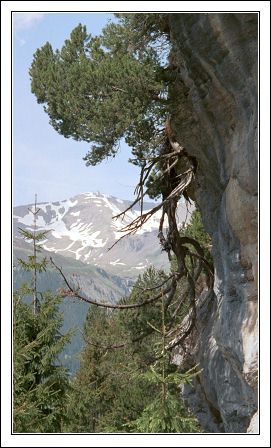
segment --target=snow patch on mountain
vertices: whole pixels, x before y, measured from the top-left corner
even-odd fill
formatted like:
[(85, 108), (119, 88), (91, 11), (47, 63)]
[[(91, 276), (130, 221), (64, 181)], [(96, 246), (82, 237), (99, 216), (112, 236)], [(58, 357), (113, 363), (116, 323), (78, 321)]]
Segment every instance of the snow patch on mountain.
[(109, 263), (114, 266), (119, 265), (125, 265), (125, 263), (120, 262), (120, 259), (116, 259), (118, 260), (112, 261)]
[[(152, 264), (159, 268), (163, 268), (168, 265), (167, 254), (161, 250), (157, 236), (161, 215), (161, 209), (157, 212), (133, 235), (120, 239), (126, 233), (121, 230), (141, 215), (138, 206), (129, 210), (125, 214), (121, 214), (131, 205), (131, 202), (123, 200), (104, 194), (88, 192), (63, 201), (37, 204), (39, 210), (36, 223), (38, 231), (48, 231), (46, 243), (43, 247), (50, 252), (58, 253), (64, 256), (71, 257), (88, 264), (94, 264), (115, 274), (121, 269), (123, 275), (131, 276), (131, 271), (137, 272), (144, 269)], [(31, 212), (33, 205), (14, 207), (14, 227), (15, 241), (17, 241), (16, 237), (20, 238), (18, 226), (33, 231), (33, 216)], [(179, 223), (183, 222), (186, 217), (186, 210), (184, 206), (180, 210)], [(143, 212), (145, 213), (157, 204), (147, 204)], [(117, 215), (122, 215), (117, 218), (113, 218)], [(167, 223), (165, 218), (165, 228)]]

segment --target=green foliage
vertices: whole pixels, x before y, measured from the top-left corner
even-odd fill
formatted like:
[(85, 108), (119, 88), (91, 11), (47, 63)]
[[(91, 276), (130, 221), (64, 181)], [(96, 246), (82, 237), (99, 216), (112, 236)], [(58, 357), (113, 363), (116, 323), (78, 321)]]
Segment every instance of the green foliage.
[[(142, 349), (142, 345), (146, 344), (145, 351), (147, 353), (151, 344), (153, 333), (152, 329), (149, 324), (154, 325), (160, 325), (161, 320), (160, 307), (160, 302), (155, 302), (145, 306), (143, 310), (139, 308), (127, 310), (125, 313), (120, 313), (119, 319), (124, 330), (128, 333), (130, 338), (133, 339), (136, 334), (137, 337), (148, 334), (149, 336), (146, 342), (144, 338), (133, 346), (140, 351)], [(123, 299), (121, 303), (129, 303), (142, 302), (154, 296), (157, 292), (156, 288), (165, 281), (166, 275), (163, 271), (157, 270), (153, 267), (149, 267), (143, 274), (139, 276), (130, 294), (127, 298)]]
[(67, 430), (71, 432), (125, 432), (124, 423), (134, 419), (147, 403), (153, 390), (146, 391), (146, 380), (134, 377), (134, 372), (138, 368), (137, 355), (131, 356), (131, 348), (125, 348), (121, 350), (106, 348), (111, 345), (115, 345), (125, 337), (118, 318), (118, 314), (108, 312), (102, 309), (90, 307), (85, 327), (84, 336), (86, 345), (81, 357), (81, 363), (75, 378), (68, 408), (68, 417), (70, 421)]
[[(163, 14), (120, 14), (118, 23), (109, 23), (98, 38), (87, 34), (86, 27), (80, 24), (73, 30), (61, 49), (54, 52), (49, 42), (36, 51), (30, 70), (32, 92), (36, 95), (38, 103), (45, 104), (44, 108), (50, 118), (51, 125), (63, 136), (92, 143), (91, 149), (84, 159), (87, 165), (100, 163), (104, 158), (115, 155), (122, 137), (132, 147), (137, 159), (145, 152), (149, 153), (156, 150), (159, 131), (164, 124), (167, 111), (167, 83), (163, 75), (165, 72), (161, 55), (161, 45), (165, 48), (167, 40), (166, 35), (162, 30)], [(161, 38), (165, 45), (160, 43)]]
[[(36, 51), (30, 70), (32, 91), (49, 116), (51, 125), (64, 137), (88, 142), (92, 146), (84, 159), (87, 165), (96, 165), (107, 157), (116, 155), (122, 138), (132, 149), (133, 158), (131, 162), (144, 168), (153, 157), (158, 157), (150, 166), (147, 178), (143, 181), (151, 197), (166, 196), (173, 191), (173, 182), (182, 172), (181, 165), (170, 171), (165, 182), (160, 175), (163, 168), (159, 156), (170, 146), (165, 133), (165, 122), (174, 107), (174, 100), (170, 96), (171, 88), (176, 76), (174, 68), (166, 66), (169, 47), (167, 14), (117, 14), (118, 23), (109, 23), (99, 37), (92, 37), (81, 24), (75, 28), (60, 50), (54, 51), (48, 42)], [(171, 357), (166, 349), (168, 332), (173, 321), (176, 326), (191, 309), (192, 294), (182, 298), (180, 288), (191, 293), (190, 275), (182, 279), (167, 303), (162, 299), (162, 311), (158, 300), (144, 307), (122, 312), (110, 312), (90, 307), (84, 333), (86, 346), (82, 354), (81, 363), (70, 393), (64, 429), (71, 432), (198, 432), (199, 428), (180, 399), (179, 384), (193, 377), (194, 371), (185, 378), (171, 362)], [(144, 301), (155, 296), (165, 282), (165, 276), (163, 272), (150, 269), (138, 280), (129, 297), (122, 299), (124, 303)], [(183, 236), (191, 236), (202, 239), (205, 250), (209, 246), (199, 218), (195, 213), (190, 225), (180, 231)], [(189, 244), (191, 260), (185, 266), (192, 273), (199, 264), (193, 245)], [(117, 341), (125, 341), (122, 350), (116, 350)], [(172, 299), (177, 308), (173, 312)], [(184, 250), (187, 257), (188, 249), (185, 245)]]
[(20, 258), (17, 259), (18, 265), (26, 271), (35, 271), (40, 273), (45, 271), (49, 261), (45, 257), (38, 259), (36, 255), (42, 251), (41, 243), (46, 237), (48, 231), (41, 231), (39, 232), (27, 230), (19, 228), (19, 233), (25, 241), (33, 243), (34, 250), (34, 254), (27, 257), (27, 261)]
[(14, 432), (56, 432), (61, 431), (63, 420), (63, 413), (68, 387), (68, 378), (65, 369), (57, 362), (59, 354), (70, 339), (71, 334), (61, 335), (62, 317), (58, 309), (60, 303), (60, 299), (48, 293), (44, 295), (44, 299), (40, 303), (39, 314), (34, 314), (28, 304), (24, 303), (22, 294), (27, 290), (22, 291), (18, 290), (14, 296), (13, 325), (13, 381), (14, 407), (13, 411), (14, 423)]
[[(65, 429), (70, 432), (145, 432), (198, 432), (199, 428), (186, 409), (180, 398), (179, 384), (191, 380), (196, 371), (185, 374), (179, 372), (177, 366), (171, 364), (168, 352), (161, 355), (162, 345), (165, 349), (165, 341), (161, 332), (169, 320), (169, 315), (161, 313), (161, 303), (153, 304), (142, 309), (135, 309), (109, 312), (101, 308), (90, 307), (84, 331), (85, 347), (82, 353), (80, 367), (76, 374), (68, 406), (68, 424)], [(143, 300), (157, 293), (156, 288), (165, 280), (165, 274), (150, 267), (137, 281), (129, 297), (121, 301), (124, 303)], [(161, 386), (162, 382), (166, 387), (166, 400), (162, 399)], [(123, 343), (121, 350), (116, 348)]]
[[(211, 238), (205, 230), (203, 225), (200, 211), (197, 209), (192, 212), (191, 218), (188, 224), (182, 226), (180, 230), (180, 236), (192, 238), (197, 242), (198, 242), (203, 250), (204, 257), (209, 265), (207, 266), (203, 261), (202, 269), (197, 281), (195, 292), (197, 297), (201, 293), (204, 288), (210, 286), (210, 275), (212, 275), (210, 271), (213, 269), (213, 261), (211, 251)], [(183, 277), (178, 283), (176, 293), (176, 295), (183, 296), (182, 305), (178, 313), (180, 322), (187, 314), (191, 308), (191, 301), (189, 297), (190, 284), (187, 277)], [(191, 256), (186, 258), (186, 267), (192, 275), (196, 267), (197, 257), (196, 259)], [(176, 257), (173, 255), (171, 262), (171, 270), (176, 272), (177, 266)], [(194, 246), (186, 243), (186, 246), (192, 254), (196, 253)]]
[(152, 326), (158, 336), (155, 346), (157, 359), (146, 373), (140, 374), (150, 382), (160, 386), (160, 394), (154, 398), (152, 402), (147, 406), (137, 420), (131, 423), (136, 432), (198, 432), (199, 428), (196, 419), (190, 416), (185, 408), (181, 398), (178, 392), (178, 386), (182, 383), (186, 382), (191, 384), (192, 378), (200, 372), (196, 371), (197, 366), (184, 374), (170, 371), (170, 354), (166, 350), (167, 332), (165, 322), (166, 311), (165, 306), (164, 297), (162, 297), (161, 304), (161, 323), (160, 328)]
[[(212, 244), (211, 243), (211, 238), (204, 228), (202, 220), (200, 211), (197, 209), (192, 213), (190, 222), (185, 226), (182, 227), (180, 231), (181, 236), (188, 237), (192, 238), (199, 243), (204, 253), (204, 257), (209, 264), (209, 265), (212, 270), (213, 262), (211, 251)], [(205, 280), (202, 278), (208, 273), (209, 269), (204, 263), (201, 276), (201, 280)], [(194, 269), (194, 260), (191, 259), (187, 263), (188, 269)], [(188, 245), (189, 248), (192, 253), (196, 252), (192, 245)]]
[[(63, 422), (65, 418), (63, 414), (67, 392), (69, 387), (66, 369), (60, 364), (58, 358), (65, 345), (70, 341), (71, 331), (63, 336), (60, 332), (63, 322), (63, 316), (59, 309), (61, 301), (60, 297), (53, 295), (49, 292), (43, 294), (37, 290), (37, 274), (45, 271), (47, 264), (46, 257), (39, 261), (36, 254), (42, 250), (40, 244), (43, 240), (47, 232), (36, 232), (36, 216), (39, 211), (36, 206), (35, 199), (35, 208), (32, 212), (34, 221), (34, 231), (20, 229), (20, 233), (25, 240), (30, 240), (33, 245), (33, 254), (26, 260), (19, 259), (19, 266), (28, 272), (33, 273), (32, 282), (23, 284), (14, 294), (13, 301), (13, 429), (15, 433), (42, 432), (58, 432), (62, 430)], [(26, 302), (26, 298), (33, 293), (33, 310)], [(37, 300), (38, 294), (42, 300)]]
[[(115, 35), (119, 36), (117, 41), (120, 45), (121, 41), (120, 37), (123, 37), (124, 30), (126, 34), (126, 39), (124, 40), (122, 48), (125, 53), (127, 50), (127, 43), (131, 52), (131, 49), (138, 58), (143, 54), (148, 54), (156, 50), (156, 56), (162, 64), (161, 45), (166, 46), (169, 39), (168, 14), (158, 13), (145, 14), (137, 13), (127, 14), (126, 13), (114, 14), (119, 20), (119, 24), (111, 24), (107, 27), (110, 31), (109, 36)], [(117, 52), (121, 46), (115, 46)], [(105, 29), (105, 36), (107, 33), (107, 29)]]
[(161, 172), (158, 170), (153, 170), (150, 175), (148, 180), (146, 183), (146, 187), (148, 191), (148, 196), (152, 199), (156, 200), (160, 196), (166, 193), (167, 187), (165, 184), (163, 177), (161, 177)]
[(165, 405), (161, 397), (154, 399), (144, 410), (141, 416), (136, 421), (134, 424), (134, 432), (153, 433), (195, 433), (199, 432), (199, 426), (196, 419), (190, 416), (187, 416), (187, 411), (182, 403), (181, 399), (172, 393), (168, 393)]
[(211, 238), (204, 228), (202, 220), (200, 211), (197, 209), (192, 213), (190, 222), (180, 230), (181, 237), (182, 236), (190, 237), (194, 239), (200, 244), (204, 251), (205, 256), (207, 260), (211, 262), (212, 258), (210, 250), (211, 246)]

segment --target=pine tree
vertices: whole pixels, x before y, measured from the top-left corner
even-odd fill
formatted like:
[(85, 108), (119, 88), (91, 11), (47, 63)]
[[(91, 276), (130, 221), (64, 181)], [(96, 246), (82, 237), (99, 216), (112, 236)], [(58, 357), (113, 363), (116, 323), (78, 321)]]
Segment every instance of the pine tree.
[[(144, 408), (146, 412), (152, 408), (136, 406), (135, 413), (127, 412), (132, 396), (137, 396), (137, 379), (134, 384), (128, 368), (121, 383), (114, 372), (119, 372), (119, 364), (131, 366), (131, 353), (137, 357), (132, 367), (144, 373), (157, 355), (151, 344), (158, 342), (155, 329), (163, 329), (163, 324), (179, 324), (185, 316), (189, 316), (188, 326), (175, 342), (177, 344), (191, 333), (196, 320), (196, 283), (203, 269), (203, 265), (208, 267), (208, 279), (212, 276), (212, 270), (204, 258), (201, 246), (187, 237), (180, 237), (176, 217), (177, 202), (181, 195), (187, 195), (187, 188), (193, 180), (197, 169), (197, 161), (172, 137), (171, 114), (179, 105), (173, 87), (178, 75), (175, 66), (167, 59), (169, 48), (168, 14), (118, 14), (119, 23), (110, 23), (97, 38), (88, 35), (85, 27), (80, 24), (75, 28), (60, 50), (54, 51), (48, 42), (36, 51), (30, 70), (32, 91), (49, 116), (51, 124), (61, 135), (90, 143), (91, 147), (84, 159), (87, 165), (95, 165), (110, 156), (115, 156), (122, 138), (131, 147), (134, 158), (130, 161), (141, 168), (140, 180), (136, 190), (137, 197), (134, 203), (141, 203), (141, 215), (123, 229), (129, 233), (135, 233), (157, 209), (163, 209), (160, 224), (159, 239), (163, 249), (176, 257), (176, 267), (167, 279), (164, 273), (155, 274), (146, 289), (134, 291), (128, 301), (134, 297), (140, 305), (117, 319), (102, 313), (105, 329), (108, 324), (111, 329), (109, 333), (102, 331), (104, 339), (94, 331), (90, 336), (98, 339), (96, 344), (89, 343), (83, 354), (82, 364), (74, 387), (85, 392), (82, 409), (78, 411), (78, 420), (82, 422), (73, 427), (90, 428), (94, 431), (119, 430), (126, 423), (137, 421), (142, 430), (142, 423), (138, 419)], [(164, 413), (167, 406), (172, 406), (168, 418), (163, 420), (160, 429), (165, 431), (185, 429), (181, 405), (171, 392), (174, 388), (172, 365), (167, 363), (167, 373), (153, 370), (153, 374), (161, 375), (167, 398), (159, 408)], [(112, 335), (117, 341), (119, 327), (124, 331), (124, 336), (134, 348), (115, 355), (105, 347), (112, 345)], [(164, 316), (159, 313), (159, 300), (148, 300), (160, 290), (159, 281), (168, 284)], [(143, 214), (143, 198), (147, 194), (154, 198), (162, 196), (162, 203), (148, 213)], [(123, 381), (135, 388), (130, 397), (123, 393)], [(166, 215), (169, 223), (167, 233), (163, 233), (164, 219)], [(161, 381), (152, 382), (153, 391), (159, 390)], [(177, 424), (172, 417), (174, 408), (180, 417)], [(94, 349), (102, 342), (105, 348), (101, 352)], [(148, 427), (151, 431), (158, 427), (153, 425)], [(97, 371), (94, 367), (96, 362), (99, 367)], [(144, 313), (140, 310), (143, 303)], [(141, 288), (141, 279), (137, 286)], [(74, 290), (74, 296), (80, 297)], [(154, 408), (158, 403), (152, 402)], [(76, 403), (76, 391), (74, 397)]]
[(14, 432), (58, 432), (62, 430), (65, 402), (69, 385), (66, 369), (58, 363), (58, 356), (70, 339), (70, 334), (62, 335), (60, 331), (63, 321), (63, 316), (58, 310), (61, 299), (46, 292), (40, 304), (38, 315), (34, 314), (30, 306), (23, 301), (24, 293), (28, 293), (27, 289), (15, 291), (14, 298), (13, 321), (13, 410)]
[(25, 271), (32, 272), (32, 281), (33, 307), (33, 311), (35, 315), (37, 312), (38, 301), (37, 294), (37, 273), (40, 273), (46, 270), (46, 267), (48, 263), (46, 256), (38, 260), (38, 255), (41, 251), (41, 243), (46, 237), (48, 231), (37, 232), (37, 228), (36, 224), (37, 216), (40, 210), (37, 206), (37, 195), (35, 195), (35, 201), (33, 209), (27, 208), (33, 216), (33, 231), (23, 229), (19, 228), (19, 232), (23, 239), (31, 243), (32, 241), (33, 249), (33, 255), (29, 256), (28, 257), (27, 261), (18, 258), (18, 263)]
[[(212, 247), (210, 235), (205, 231), (203, 224), (200, 210), (197, 207), (192, 213), (190, 221), (187, 225), (183, 225), (180, 230), (180, 236), (186, 237), (193, 238), (201, 247), (203, 251), (204, 257), (208, 264), (204, 263), (202, 269), (202, 271), (197, 281), (198, 295), (204, 287), (209, 285), (210, 280), (209, 277), (210, 269), (213, 269), (213, 260), (211, 250)], [(192, 257), (187, 262), (187, 266), (190, 270), (191, 273), (195, 267), (195, 261)], [(195, 248), (188, 244), (189, 250), (193, 253), (195, 252)], [(174, 260), (173, 263), (174, 266)]]
[(130, 427), (134, 428), (135, 432), (160, 433), (158, 432), (169, 433), (174, 433), (199, 432), (200, 430), (197, 420), (188, 412), (183, 403), (177, 386), (185, 382), (190, 384), (193, 377), (199, 373), (196, 366), (189, 371), (184, 373), (172, 372), (170, 368), (170, 353), (166, 350), (167, 332), (165, 318), (165, 304), (164, 297), (162, 297), (161, 304), (161, 327), (159, 328), (149, 324), (153, 329), (158, 337), (155, 345), (156, 349), (157, 360), (152, 364), (147, 372), (141, 374), (142, 377), (146, 379), (152, 384), (160, 386), (160, 391), (156, 396), (146, 407), (137, 419), (129, 424)]
[[(37, 256), (41, 249), (40, 244), (47, 232), (36, 232), (36, 220), (39, 209), (36, 208), (36, 196), (34, 210), (30, 210), (34, 217), (34, 230), (30, 231), (21, 229), (20, 233), (24, 239), (32, 241), (33, 249), (33, 254), (26, 260), (19, 259), (19, 265), (24, 269), (33, 274), (31, 283), (22, 285), (14, 294), (13, 305), (13, 412), (14, 432), (58, 432), (62, 430), (65, 404), (69, 383), (66, 369), (61, 366), (58, 361), (58, 356), (71, 337), (71, 333), (62, 335), (60, 331), (63, 323), (63, 317), (59, 309), (61, 298), (49, 292), (42, 293), (37, 290), (37, 275), (46, 269), (47, 261), (44, 257), (39, 261)], [(30, 294), (33, 298), (33, 308), (26, 301)], [(36, 299), (39, 294), (40, 300)]]
[(68, 418), (70, 422), (66, 429), (70, 432), (128, 432), (124, 424), (136, 418), (150, 399), (154, 388), (146, 388), (146, 380), (134, 377), (134, 373), (139, 367), (138, 356), (131, 352), (131, 347), (119, 350), (108, 347), (116, 345), (116, 341), (126, 338), (117, 313), (109, 313), (104, 310), (90, 306), (84, 330), (85, 347), (81, 355), (80, 367), (77, 372), (72, 387), (68, 408)]
[[(53, 51), (51, 44), (47, 43), (36, 51), (30, 70), (32, 92), (36, 95), (38, 103), (44, 104), (52, 126), (63, 136), (85, 141), (93, 145), (84, 159), (87, 165), (95, 165), (109, 156), (115, 156), (118, 150), (120, 140), (124, 138), (136, 157), (133, 163), (140, 163), (138, 160), (143, 153), (157, 152), (161, 138), (161, 128), (165, 122), (168, 110), (167, 91), (167, 70), (163, 67), (167, 62), (161, 47), (168, 51), (168, 40), (163, 23), (166, 18), (158, 14), (118, 14), (118, 23), (110, 23), (97, 38), (87, 33), (86, 27), (80, 24), (75, 28), (60, 50)], [(163, 40), (163, 45), (158, 45), (159, 39)]]

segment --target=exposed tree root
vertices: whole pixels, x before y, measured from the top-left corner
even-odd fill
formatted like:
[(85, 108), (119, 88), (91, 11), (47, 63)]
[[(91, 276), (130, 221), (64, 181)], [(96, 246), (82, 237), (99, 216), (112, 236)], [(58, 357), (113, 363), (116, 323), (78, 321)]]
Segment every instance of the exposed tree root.
[[(63, 272), (61, 268), (56, 265), (51, 258), (51, 262), (60, 274), (66, 284), (66, 288), (61, 288), (60, 293), (64, 296), (70, 296), (99, 307), (122, 310), (139, 308), (156, 302), (165, 296), (165, 309), (171, 317), (168, 324), (167, 335), (171, 339), (166, 348), (171, 350), (178, 345), (182, 344), (191, 333), (195, 325), (196, 317), (196, 286), (204, 265), (209, 289), (213, 288), (213, 267), (206, 259), (201, 245), (195, 239), (181, 236), (176, 219), (176, 212), (179, 199), (185, 194), (187, 187), (191, 184), (197, 168), (197, 164), (194, 158), (189, 156), (182, 146), (171, 138), (164, 135), (162, 139), (163, 145), (161, 154), (155, 157), (142, 158), (140, 180), (135, 190), (136, 198), (132, 204), (124, 211), (117, 215), (113, 219), (122, 217), (138, 203), (140, 207), (141, 213), (129, 224), (123, 227), (120, 232), (126, 233), (109, 248), (110, 251), (122, 238), (135, 234), (157, 211), (162, 210), (160, 221), (158, 236), (162, 249), (167, 252), (170, 261), (173, 255), (176, 260), (177, 269), (158, 285), (150, 288), (139, 288), (145, 295), (149, 296), (156, 290), (160, 290), (157, 294), (138, 303), (122, 304), (113, 304), (94, 300), (81, 294), (79, 286), (74, 288)], [(156, 179), (163, 184), (162, 202), (144, 213), (143, 201), (149, 190), (146, 185), (154, 169), (157, 174)], [(121, 343), (102, 348), (111, 349), (126, 347), (127, 343)], [(150, 334), (151, 330), (147, 333), (131, 340), (132, 343), (142, 339)], [(185, 304), (187, 311), (180, 323), (180, 313)], [(165, 236), (164, 231), (165, 216), (167, 216), (168, 226)], [(187, 168), (182, 172), (177, 172), (181, 165)], [(189, 268), (187, 261), (190, 260)]]

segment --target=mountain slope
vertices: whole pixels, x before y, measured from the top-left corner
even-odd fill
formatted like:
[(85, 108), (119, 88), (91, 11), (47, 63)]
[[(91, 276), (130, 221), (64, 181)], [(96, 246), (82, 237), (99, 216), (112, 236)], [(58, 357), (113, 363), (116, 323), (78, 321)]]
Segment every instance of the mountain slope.
[[(50, 252), (75, 259), (89, 265), (93, 265), (104, 269), (110, 273), (119, 275), (123, 277), (134, 278), (148, 266), (154, 265), (158, 268), (168, 268), (168, 262), (166, 254), (161, 251), (157, 237), (161, 210), (152, 216), (136, 235), (128, 236), (120, 241), (110, 250), (109, 249), (124, 233), (120, 231), (124, 226), (130, 223), (140, 214), (140, 210), (136, 207), (128, 211), (124, 216), (113, 220), (114, 216), (119, 214), (132, 204), (128, 201), (124, 201), (104, 194), (84, 193), (67, 200), (38, 204), (39, 210), (37, 222), (37, 230), (49, 230), (48, 236), (43, 245), (44, 249)], [(18, 227), (29, 229), (33, 228), (33, 214), (28, 210), (31, 206), (20, 206), (14, 208), (14, 248), (22, 248), (22, 241), (18, 231)], [(179, 216), (180, 222), (185, 221), (187, 211), (184, 205), (179, 206)], [(155, 204), (146, 204), (146, 209), (151, 209)]]

